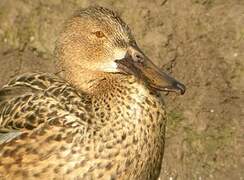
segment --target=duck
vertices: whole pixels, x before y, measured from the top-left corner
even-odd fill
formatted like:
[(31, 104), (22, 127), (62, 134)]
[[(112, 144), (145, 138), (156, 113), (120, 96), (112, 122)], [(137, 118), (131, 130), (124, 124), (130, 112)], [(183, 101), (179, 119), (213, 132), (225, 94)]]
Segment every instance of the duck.
[(175, 92), (179, 94), (184, 94), (186, 86), (164, 72), (149, 59), (138, 46), (129, 26), (121, 19), (117, 13), (105, 7), (96, 6), (81, 9), (75, 12), (65, 23), (56, 43), (55, 54), (55, 64), (59, 74), (53, 74), (45, 72), (39, 73), (25, 73), (12, 79), (0, 89), (0, 179), (67, 179), (130, 180), (155, 180), (159, 177), (163, 156), (165, 140), (165, 129), (167, 117), (162, 92)]

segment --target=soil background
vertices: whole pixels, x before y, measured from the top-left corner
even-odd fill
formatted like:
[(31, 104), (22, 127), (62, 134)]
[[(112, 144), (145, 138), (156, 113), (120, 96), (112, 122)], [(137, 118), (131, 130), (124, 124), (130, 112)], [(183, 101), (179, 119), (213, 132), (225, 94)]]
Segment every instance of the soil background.
[(179, 180), (203, 180), (207, 179), (222, 180), (244, 180), (244, 174), (244, 95), (244, 0), (127, 0), (121, 1), (115, 0), (0, 0), (0, 87), (12, 77), (24, 72), (55, 72), (53, 52), (55, 41), (64, 21), (77, 9), (93, 5), (101, 5), (117, 11), (132, 29), (139, 45), (144, 51), (158, 66), (167, 71), (179, 80), (185, 83), (187, 90), (185, 95), (166, 94), (166, 100), (169, 118), (168, 122), (165, 154), (160, 179)]

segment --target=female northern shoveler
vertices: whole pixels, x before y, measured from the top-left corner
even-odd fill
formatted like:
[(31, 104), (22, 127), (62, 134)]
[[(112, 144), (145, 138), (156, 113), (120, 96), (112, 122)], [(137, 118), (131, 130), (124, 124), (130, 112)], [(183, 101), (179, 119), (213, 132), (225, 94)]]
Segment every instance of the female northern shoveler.
[(0, 177), (5, 179), (115, 179), (149, 180), (158, 178), (160, 172), (164, 146), (165, 121), (166, 117), (164, 105), (159, 91), (174, 91), (184, 93), (186, 87), (157, 68), (143, 53), (138, 47), (127, 25), (113, 11), (100, 7), (91, 7), (77, 12), (67, 22), (57, 42), (56, 50), (57, 58), (56, 65), (62, 73), (62, 78), (51, 74), (43, 73), (25, 74), (12, 80), (0, 90), (0, 130), (1, 134), (0, 157)]

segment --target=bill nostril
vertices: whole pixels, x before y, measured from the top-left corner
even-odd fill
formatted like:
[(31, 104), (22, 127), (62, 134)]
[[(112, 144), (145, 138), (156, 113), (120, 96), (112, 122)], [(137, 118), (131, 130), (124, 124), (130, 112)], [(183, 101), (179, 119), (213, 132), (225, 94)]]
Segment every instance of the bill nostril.
[(144, 61), (144, 58), (142, 54), (138, 52), (134, 52), (133, 55), (134, 62), (135, 61), (141, 63)]

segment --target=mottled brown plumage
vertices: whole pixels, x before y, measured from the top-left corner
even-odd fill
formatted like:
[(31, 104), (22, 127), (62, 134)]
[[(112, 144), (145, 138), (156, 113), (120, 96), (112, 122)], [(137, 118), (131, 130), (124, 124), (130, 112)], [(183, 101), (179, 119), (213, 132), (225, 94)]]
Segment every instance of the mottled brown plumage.
[(57, 42), (56, 52), (57, 56), (57, 66), (62, 73), (60, 77), (45, 73), (30, 73), (22, 75), (12, 80), (0, 90), (0, 175), (1, 179), (112, 179), (126, 179), (141, 180), (157, 179), (160, 172), (164, 148), (164, 138), (166, 118), (164, 104), (158, 90), (177, 91), (184, 92), (184, 86), (175, 80), (160, 72), (139, 49), (127, 25), (114, 13), (107, 9), (99, 7), (92, 7), (78, 12), (68, 20)]

